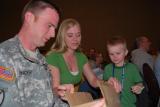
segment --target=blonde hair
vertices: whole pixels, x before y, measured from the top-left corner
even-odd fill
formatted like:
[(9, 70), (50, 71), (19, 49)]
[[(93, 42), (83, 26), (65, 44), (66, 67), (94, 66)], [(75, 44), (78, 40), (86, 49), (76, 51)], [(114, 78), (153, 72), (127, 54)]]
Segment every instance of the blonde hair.
[(67, 51), (67, 46), (64, 39), (65, 39), (66, 31), (72, 27), (74, 26), (78, 26), (80, 29), (80, 25), (79, 22), (74, 19), (70, 18), (65, 20), (61, 23), (61, 24), (58, 31), (56, 39), (54, 43), (51, 48), (51, 51), (59, 52), (63, 52), (62, 53), (66, 51)]
[(107, 46), (114, 46), (118, 44), (122, 44), (126, 50), (127, 48), (127, 44), (125, 38), (124, 38), (120, 36), (115, 36), (113, 37), (107, 41)]

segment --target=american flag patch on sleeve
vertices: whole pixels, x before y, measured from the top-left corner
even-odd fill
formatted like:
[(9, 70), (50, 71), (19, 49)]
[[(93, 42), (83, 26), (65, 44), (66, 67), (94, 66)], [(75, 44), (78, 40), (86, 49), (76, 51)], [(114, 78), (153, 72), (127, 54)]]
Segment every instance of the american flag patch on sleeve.
[(8, 68), (1, 66), (0, 67), (0, 79), (7, 81), (14, 81), (15, 79), (15, 71), (12, 70)]

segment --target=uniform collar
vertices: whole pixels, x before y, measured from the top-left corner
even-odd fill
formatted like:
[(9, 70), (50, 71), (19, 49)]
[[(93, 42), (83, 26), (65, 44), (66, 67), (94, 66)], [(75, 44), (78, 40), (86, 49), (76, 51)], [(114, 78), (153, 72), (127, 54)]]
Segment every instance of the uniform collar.
[(44, 56), (40, 54), (39, 50), (37, 48), (36, 50), (37, 58), (35, 58), (31, 56), (29, 56), (31, 55), (27, 53), (27, 52), (22, 45), (21, 41), (19, 39), (18, 35), (16, 35), (15, 38), (17, 42), (17, 44), (19, 48), (20, 53), (22, 54), (24, 58), (32, 62), (44, 65), (45, 63), (46, 65), (46, 62)]

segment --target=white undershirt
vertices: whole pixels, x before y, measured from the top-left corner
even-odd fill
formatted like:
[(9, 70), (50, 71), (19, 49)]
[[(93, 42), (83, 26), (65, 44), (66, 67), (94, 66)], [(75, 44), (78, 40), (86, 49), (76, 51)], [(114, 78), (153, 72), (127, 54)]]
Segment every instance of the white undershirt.
[(72, 75), (76, 76), (77, 74), (78, 76), (79, 71), (73, 71), (75, 72), (71, 71), (70, 71)]
[(34, 52), (27, 49), (25, 49), (27, 53), (28, 54), (30, 54), (28, 55), (34, 58), (37, 59), (37, 55), (36, 51)]

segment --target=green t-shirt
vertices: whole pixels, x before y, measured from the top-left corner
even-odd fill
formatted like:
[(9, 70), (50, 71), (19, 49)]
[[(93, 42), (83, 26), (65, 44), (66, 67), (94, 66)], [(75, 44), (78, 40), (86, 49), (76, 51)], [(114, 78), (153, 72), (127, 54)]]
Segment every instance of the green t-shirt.
[(65, 61), (62, 53), (57, 53), (54, 52), (50, 53), (50, 54), (46, 56), (46, 60), (48, 63), (49, 64), (54, 66), (58, 68), (60, 72), (60, 83), (63, 84), (72, 84), (76, 85), (76, 84), (80, 83), (80, 82), (82, 78), (83, 67), (88, 61), (87, 57), (82, 53), (80, 52), (75, 52), (76, 60), (77, 60), (78, 68), (79, 73), (76, 75), (71, 74), (71, 72), (70, 72), (68, 67)]
[[(131, 87), (137, 84), (137, 83), (141, 83), (142, 81), (142, 79), (139, 73), (139, 71), (136, 65), (135, 65), (131, 63), (127, 63), (123, 66), (125, 67), (115, 67), (117, 66), (113, 67), (113, 65), (114, 64), (110, 64), (106, 65), (104, 72), (103, 78), (104, 80), (108, 80), (111, 77), (113, 77), (113, 69), (114, 67), (114, 77), (118, 79), (121, 83), (122, 79), (123, 78), (124, 78), (123, 81), (123, 87), (122, 91), (120, 95), (121, 105), (121, 107), (136, 107), (135, 102), (136, 104), (136, 98), (135, 94), (131, 91)], [(122, 76), (123, 68), (124, 68), (124, 76)]]

